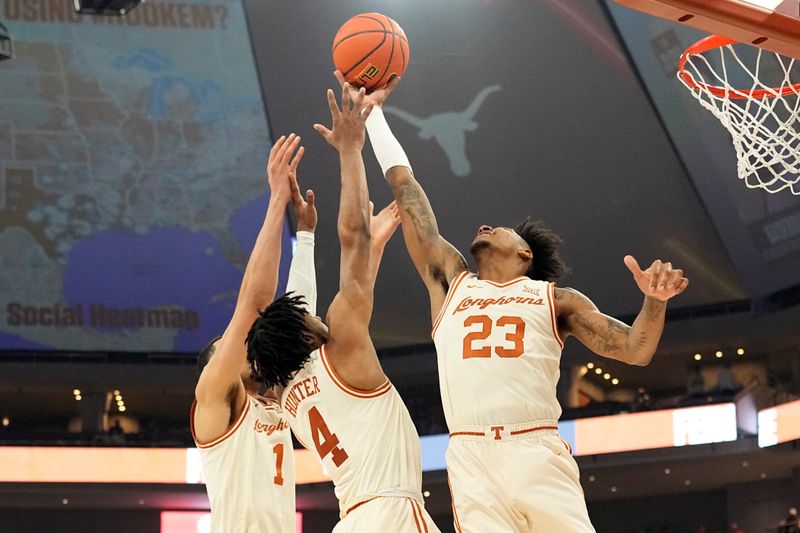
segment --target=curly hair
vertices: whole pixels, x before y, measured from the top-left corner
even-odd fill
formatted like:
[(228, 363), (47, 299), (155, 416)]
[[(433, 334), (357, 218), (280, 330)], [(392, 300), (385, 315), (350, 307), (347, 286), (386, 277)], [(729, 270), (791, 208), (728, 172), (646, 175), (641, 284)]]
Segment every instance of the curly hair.
[(271, 387), (278, 385), (286, 386), (296, 372), (309, 360), (312, 349), (306, 336), (309, 332), (305, 321), (306, 311), (304, 299), (300, 296), (292, 296), (291, 292), (277, 299), (260, 313), (250, 329), (246, 338), (247, 358), (255, 378)]
[(515, 232), (521, 236), (529, 246), (533, 255), (533, 259), (525, 275), (533, 279), (545, 281), (551, 281), (568, 272), (569, 269), (560, 254), (559, 247), (563, 241), (558, 235), (548, 228), (540, 221), (533, 221), (528, 217), (515, 227)]

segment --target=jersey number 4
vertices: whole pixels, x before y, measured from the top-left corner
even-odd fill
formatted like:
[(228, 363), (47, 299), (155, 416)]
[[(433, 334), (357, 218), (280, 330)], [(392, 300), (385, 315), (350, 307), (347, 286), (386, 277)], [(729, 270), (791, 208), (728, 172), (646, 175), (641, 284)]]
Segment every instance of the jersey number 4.
[(332, 461), (338, 468), (348, 457), (346, 451), (339, 447), (339, 440), (337, 436), (331, 432), (315, 405), (308, 412), (312, 438), (320, 459), (324, 459), (329, 453), (332, 453)]
[[(516, 358), (522, 355), (524, 351), (525, 322), (521, 317), (511, 316), (502, 316), (495, 322), (487, 315), (474, 315), (466, 318), (463, 327), (467, 328), (477, 325), (481, 326), (478, 330), (469, 332), (463, 339), (463, 358), (490, 358), (493, 352), (501, 358)], [(488, 339), (492, 333), (493, 327), (502, 327), (506, 333), (504, 345), (493, 347), (485, 344), (476, 348), (475, 343)]]

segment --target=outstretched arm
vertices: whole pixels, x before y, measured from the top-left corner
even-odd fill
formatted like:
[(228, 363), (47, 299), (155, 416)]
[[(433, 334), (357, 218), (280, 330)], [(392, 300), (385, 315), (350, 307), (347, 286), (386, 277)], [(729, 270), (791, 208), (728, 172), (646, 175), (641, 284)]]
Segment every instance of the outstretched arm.
[[(367, 129), (374, 152), (400, 209), (404, 237), (409, 254), (429, 292), (433, 320), (438, 316), (445, 299), (451, 281), (461, 271), (467, 269), (466, 262), (458, 250), (440, 235), (435, 215), (425, 192), (415, 178), (404, 150), (391, 131), (382, 112), (383, 104), (399, 82), (398, 77), (383, 88), (373, 91), (366, 99), (375, 106), (367, 122)], [(344, 81), (338, 70), (335, 74), (340, 83)]]
[(376, 281), (382, 258), (386, 245), (401, 223), (399, 209), (395, 201), (391, 203), (376, 215), (372, 215), (373, 207), (372, 201), (370, 203), (370, 225), (371, 241), (370, 264), (373, 286)]
[(365, 138), (365, 121), (373, 106), (364, 104), (364, 89), (356, 93), (348, 84), (344, 84), (342, 90), (342, 109), (338, 107), (333, 92), (329, 90), (327, 96), (333, 122), (332, 131), (318, 124), (314, 127), (339, 153), (341, 172), (341, 193), (337, 227), (341, 246), (339, 290), (328, 311), (329, 334), (327, 348), (333, 366), (339, 377), (349, 385), (358, 389), (371, 390), (383, 384), (386, 380), (370, 337), (368, 328), (372, 313), (374, 280), (370, 263), (371, 247), (368, 192), (365, 171), (361, 152)]
[(304, 198), (300, 191), (295, 174), (290, 174), (290, 178), (292, 202), (297, 219), (296, 247), (290, 267), (286, 290), (304, 297), (307, 312), (312, 315), (316, 315), (317, 299), (316, 277), (314, 260), (315, 230), (317, 222), (317, 216), (314, 193), (309, 188)]
[(560, 327), (563, 333), (574, 336), (590, 349), (599, 355), (621, 361), (632, 365), (645, 366), (649, 364), (655, 353), (663, 331), (667, 301), (685, 290), (689, 281), (683, 277), (683, 270), (673, 269), (671, 263), (663, 263), (657, 260), (647, 270), (642, 271), (633, 256), (626, 256), (625, 263), (631, 271), (637, 284), (645, 295), (643, 307), (631, 326), (600, 312), (591, 300), (576, 290), (567, 288), (555, 290), (559, 314)]
[(288, 138), (284, 136), (277, 140), (270, 153), (268, 168), (268, 179), (271, 193), (267, 212), (246, 267), (233, 315), (221, 338), (216, 344), (214, 355), (203, 370), (195, 390), (197, 405), (195, 413), (195, 430), (197, 438), (201, 441), (213, 440), (227, 430), (232, 414), (239, 410), (246, 398), (241, 373), (246, 361), (245, 337), (260, 309), (264, 308), (273, 300), (277, 286), (281, 251), (281, 239), (286, 207), (290, 199), (289, 171), (294, 172), (303, 155), (303, 147), (298, 149), (300, 138), (292, 134)]

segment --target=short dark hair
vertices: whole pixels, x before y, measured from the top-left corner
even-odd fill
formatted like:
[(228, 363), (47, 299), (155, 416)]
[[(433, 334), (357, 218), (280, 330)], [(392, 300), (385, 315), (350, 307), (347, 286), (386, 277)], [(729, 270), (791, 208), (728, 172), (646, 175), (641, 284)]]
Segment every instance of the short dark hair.
[(550, 281), (568, 272), (569, 269), (560, 254), (559, 247), (563, 241), (558, 235), (548, 228), (540, 221), (533, 221), (528, 216), (524, 221), (517, 225), (515, 230), (528, 244), (534, 256), (526, 275), (532, 279)]
[(210, 360), (214, 354), (216, 350), (215, 343), (223, 337), (220, 335), (211, 340), (198, 354), (197, 359), (197, 368), (198, 374), (201, 374), (203, 370)]
[(246, 341), (247, 347), (247, 359), (255, 376), (269, 387), (278, 385), (286, 386), (296, 372), (309, 360), (312, 348), (307, 337), (309, 333), (305, 319), (307, 313), (303, 296), (293, 296), (291, 292), (277, 299), (260, 313), (248, 333)]

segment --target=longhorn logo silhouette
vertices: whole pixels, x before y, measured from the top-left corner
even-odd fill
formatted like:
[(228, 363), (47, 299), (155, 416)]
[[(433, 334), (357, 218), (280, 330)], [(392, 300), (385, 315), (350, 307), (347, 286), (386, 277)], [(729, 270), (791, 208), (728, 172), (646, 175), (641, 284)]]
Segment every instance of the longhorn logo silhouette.
[(448, 158), (452, 172), (459, 177), (464, 177), (469, 175), (471, 171), (471, 164), (467, 157), (466, 150), (466, 133), (474, 131), (478, 128), (478, 123), (473, 120), (475, 116), (487, 97), (492, 93), (500, 90), (502, 86), (494, 85), (485, 88), (477, 95), (466, 109), (460, 112), (447, 112), (435, 114), (425, 118), (420, 118), (397, 108), (389, 106), (384, 107), (384, 112), (394, 115), (417, 128), (419, 137), (424, 140), (435, 139)]

